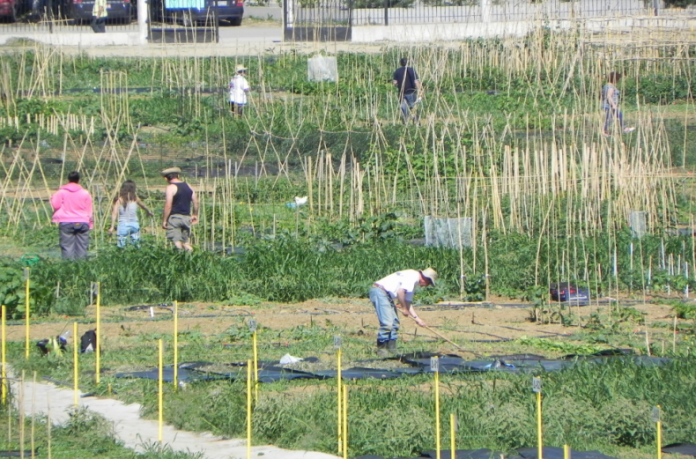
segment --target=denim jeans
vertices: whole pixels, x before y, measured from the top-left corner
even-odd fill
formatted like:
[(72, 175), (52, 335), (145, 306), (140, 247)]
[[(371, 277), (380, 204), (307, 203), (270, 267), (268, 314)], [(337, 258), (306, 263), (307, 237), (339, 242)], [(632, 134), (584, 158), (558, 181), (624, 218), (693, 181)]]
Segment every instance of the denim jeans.
[(622, 113), (619, 109), (609, 108), (605, 108), (605, 117), (604, 132), (609, 134), (615, 117), (619, 120), (619, 127), (623, 129), (623, 122)]
[(413, 110), (413, 118), (416, 123), (419, 119), (417, 111), (413, 109), (416, 104), (417, 98), (417, 93), (412, 93), (408, 94), (404, 94), (403, 98), (400, 105), (401, 110), (402, 114), (403, 122), (407, 124), (410, 119)]
[(119, 223), (117, 230), (117, 243), (118, 247), (125, 247), (130, 237), (131, 242), (136, 243), (140, 240), (140, 230), (138, 222), (130, 222), (128, 223)]
[(398, 339), (398, 332), (400, 324), (395, 305), (389, 295), (383, 289), (373, 286), (369, 292), (369, 296), (370, 300), (374, 306), (379, 320), (380, 326), (377, 337), (378, 342), (384, 342)]
[(80, 259), (86, 257), (90, 242), (89, 233), (90, 229), (88, 223), (59, 223), (59, 243), (63, 259)]

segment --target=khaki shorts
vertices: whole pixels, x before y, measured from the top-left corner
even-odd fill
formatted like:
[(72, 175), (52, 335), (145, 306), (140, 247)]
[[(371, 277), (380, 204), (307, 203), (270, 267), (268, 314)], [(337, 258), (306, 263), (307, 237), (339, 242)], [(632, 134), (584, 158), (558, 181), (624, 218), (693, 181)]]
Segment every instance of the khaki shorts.
[(191, 223), (191, 217), (189, 216), (175, 214), (169, 216), (167, 224), (166, 237), (173, 242), (178, 242), (187, 243), (190, 237)]

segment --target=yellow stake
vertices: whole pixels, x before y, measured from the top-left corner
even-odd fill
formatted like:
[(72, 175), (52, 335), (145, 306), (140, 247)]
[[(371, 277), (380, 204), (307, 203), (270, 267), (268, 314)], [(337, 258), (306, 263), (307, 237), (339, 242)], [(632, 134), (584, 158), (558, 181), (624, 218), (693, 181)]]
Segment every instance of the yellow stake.
[(159, 357), (158, 368), (159, 372), (158, 377), (158, 442), (161, 444), (163, 440), (163, 340), (159, 338)]
[(538, 441), (538, 458), (543, 459), (543, 446), (542, 423), (541, 400), (541, 392), (537, 392), (537, 419)]
[(74, 404), (76, 408), (79, 403), (79, 377), (78, 338), (77, 340), (78, 332), (78, 326), (77, 322), (74, 322), (73, 327), (73, 356), (74, 364), (73, 362), (74, 370), (73, 368), (74, 390)]
[(173, 338), (174, 348), (174, 356), (173, 377), (174, 389), (178, 391), (178, 305), (177, 301), (174, 301), (174, 334)]
[(26, 267), (28, 268), (24, 268), (25, 282), (25, 358), (28, 359), (30, 352), (30, 268)]
[(563, 446), (564, 454), (564, 459), (570, 459), (570, 449), (568, 445), (567, 444)]
[(440, 426), (439, 385), (439, 369), (435, 371), (435, 409), (436, 431), (436, 459), (441, 459), (441, 449)]
[(661, 437), (661, 426), (660, 407), (658, 404), (657, 409), (657, 420), (656, 424), (657, 434), (657, 459), (662, 459), (661, 442), (662, 442)]
[(6, 371), (6, 306), (2, 304), (1, 319), (1, 330), (2, 334), (1, 343), (2, 375), (2, 385), (1, 389), (2, 393), (2, 405), (5, 405), (7, 400)]
[(348, 459), (348, 385), (342, 385), (343, 391), (343, 423), (342, 421), (343, 433), (342, 437), (343, 439), (343, 458)]
[(456, 431), (456, 416), (453, 412), (450, 415), (450, 437), (451, 459), (456, 459), (456, 441), (455, 437)]
[(259, 384), (258, 379), (259, 381), (258, 374), (258, 362), (257, 339), (257, 334), (255, 330), (252, 337), (253, 345), (253, 358), (254, 378), (255, 386), (254, 384), (255, 394), (255, 400), (259, 401), (258, 400), (258, 388)]
[(100, 381), (100, 356), (101, 358), (100, 349), (101, 336), (100, 321), (100, 284), (98, 281), (96, 284), (97, 293), (96, 298), (96, 348), (95, 350), (96, 354), (95, 362), (96, 366), (96, 372), (95, 379), (97, 386)]
[(252, 426), (252, 397), (251, 393), (252, 385), (252, 363), (249, 359), (247, 362), (247, 459), (251, 459), (251, 448)]
[(340, 346), (337, 350), (337, 399), (338, 421), (337, 425), (338, 449), (338, 454), (341, 454), (343, 450), (343, 435), (342, 420), (343, 416), (342, 401), (342, 370), (341, 368), (342, 364), (341, 360), (342, 356)]

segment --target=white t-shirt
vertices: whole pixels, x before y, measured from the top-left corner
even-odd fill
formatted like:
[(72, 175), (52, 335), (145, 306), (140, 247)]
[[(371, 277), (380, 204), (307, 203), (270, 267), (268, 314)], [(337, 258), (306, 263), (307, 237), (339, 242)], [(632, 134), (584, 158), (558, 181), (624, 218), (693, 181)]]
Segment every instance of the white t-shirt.
[(389, 275), (379, 280), (375, 283), (383, 288), (392, 298), (396, 298), (398, 290), (403, 289), (406, 293), (406, 300), (412, 302), (416, 286), (419, 285), (420, 279), (420, 273), (416, 270), (410, 269), (397, 272)]
[(247, 105), (247, 96), (246, 92), (250, 90), (248, 82), (244, 76), (240, 74), (236, 74), (231, 80), (229, 86), (229, 100), (231, 103), (235, 103), (239, 105)]

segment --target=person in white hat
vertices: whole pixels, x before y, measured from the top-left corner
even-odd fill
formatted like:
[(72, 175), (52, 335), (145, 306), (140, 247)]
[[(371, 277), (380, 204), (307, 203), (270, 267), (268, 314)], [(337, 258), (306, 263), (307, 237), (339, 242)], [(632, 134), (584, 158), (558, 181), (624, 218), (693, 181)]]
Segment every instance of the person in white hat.
[(171, 167), (161, 171), (161, 175), (167, 180), (168, 184), (165, 190), (165, 203), (162, 227), (166, 230), (166, 237), (174, 244), (177, 249), (191, 251), (193, 250), (190, 241), (191, 225), (198, 223), (198, 216), (199, 204), (196, 193), (187, 183), (180, 180), (179, 176), (181, 169), (177, 167)]
[(396, 340), (398, 339), (399, 321), (397, 310), (398, 308), (405, 317), (412, 317), (418, 325), (422, 327), (426, 326), (425, 322), (418, 316), (413, 306), (412, 302), (416, 287), (434, 286), (438, 276), (437, 272), (432, 267), (421, 270), (409, 269), (393, 273), (375, 282), (369, 292), (369, 297), (376, 310), (380, 325), (377, 336), (377, 352), (379, 356), (383, 357), (396, 352)]
[(243, 114), (244, 108), (247, 104), (247, 95), (250, 91), (250, 87), (246, 77), (246, 73), (247, 69), (242, 65), (236, 65), (236, 73), (229, 83), (229, 96), (230, 110), (232, 115), (237, 115), (241, 117)]

